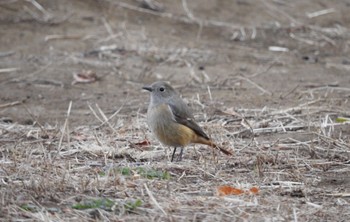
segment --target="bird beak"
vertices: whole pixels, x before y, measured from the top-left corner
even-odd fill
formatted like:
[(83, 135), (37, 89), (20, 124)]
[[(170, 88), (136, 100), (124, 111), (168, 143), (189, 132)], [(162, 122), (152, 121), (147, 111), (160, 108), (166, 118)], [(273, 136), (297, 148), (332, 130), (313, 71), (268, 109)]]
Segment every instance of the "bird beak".
[(145, 86), (141, 88), (145, 90), (146, 90), (150, 92), (152, 92), (152, 87), (148, 86)]

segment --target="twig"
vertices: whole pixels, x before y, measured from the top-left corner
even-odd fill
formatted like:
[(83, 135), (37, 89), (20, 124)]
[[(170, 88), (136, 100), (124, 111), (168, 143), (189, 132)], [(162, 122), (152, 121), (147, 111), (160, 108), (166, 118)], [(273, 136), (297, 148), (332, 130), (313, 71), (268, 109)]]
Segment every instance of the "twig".
[(45, 11), (45, 8), (40, 5), (36, 0), (25, 0), (29, 2), (36, 8), (44, 15), (44, 21), (48, 21), (48, 19), (52, 18), (51, 14), (48, 13), (46, 9)]
[(22, 104), (22, 101), (16, 101), (14, 102), (3, 104), (0, 105), (0, 108), (4, 108), (13, 106), (17, 105)]
[(61, 148), (65, 131), (67, 131), (67, 135), (68, 149), (70, 146), (70, 138), (68, 124), (69, 119), (71, 111), (72, 105), (72, 101), (70, 101), (69, 106), (67, 112), (66, 118), (63, 126), (63, 129), (60, 140), (59, 141), (58, 147), (58, 151), (61, 151)]
[(327, 86), (324, 86), (315, 88), (311, 89), (308, 89), (307, 92), (311, 92), (321, 90), (327, 89), (328, 91), (328, 89), (338, 91), (350, 91), (350, 88), (342, 87), (337, 87)]
[(330, 9), (326, 9), (310, 13), (307, 13), (307, 17), (312, 18), (317, 17), (323, 15), (324, 15), (335, 12), (335, 9), (333, 8), (328, 8)]
[(296, 213), (296, 208), (293, 208), (293, 212), (294, 222), (298, 222), (297, 211)]
[(326, 194), (326, 196), (339, 197), (350, 197), (350, 193), (336, 193), (332, 194)]
[(114, 33), (112, 28), (109, 23), (106, 19), (107, 18), (103, 17), (102, 20), (105, 27), (110, 36), (114, 36)]
[(193, 79), (198, 83), (202, 83), (203, 82), (199, 76), (195, 74), (197, 73), (195, 71), (192, 64), (186, 60), (184, 60), (185, 64), (186, 64), (190, 71), (190, 75), (192, 78)]
[(257, 76), (261, 74), (265, 73), (271, 69), (277, 62), (282, 55), (280, 55), (278, 56), (271, 61), (265, 68), (266, 69), (259, 70), (256, 72), (248, 76), (248, 78), (256, 77)]
[(78, 40), (84, 38), (84, 36), (80, 35), (47, 35), (46, 37), (45, 35), (44, 41), (47, 42), (52, 40), (67, 39), (74, 39)]
[(21, 69), (19, 68), (2, 68), (4, 69), (0, 69), (0, 73), (13, 72)]
[(207, 85), (207, 88), (210, 100), (212, 101), (213, 100), (211, 92), (210, 87), (211, 86)]
[(262, 91), (263, 95), (265, 93), (269, 95), (272, 95), (272, 93), (266, 90), (260, 86), (259, 85), (248, 78), (241, 76), (237, 76), (238, 79), (244, 80), (251, 84), (257, 88), (261, 91)]
[(300, 85), (298, 83), (297, 85), (285, 93), (280, 95), (280, 98), (283, 99), (285, 98), (296, 90)]
[[(105, 124), (106, 122), (107, 124), (113, 131), (113, 132), (117, 132), (116, 131), (110, 123), (109, 120), (112, 118), (107, 118), (103, 111), (101, 110), (98, 104), (96, 104), (96, 106), (98, 110), (104, 121), (101, 125)], [(117, 109), (117, 113), (119, 112), (121, 108), (118, 110)], [(115, 116), (117, 114), (115, 112), (115, 115), (113, 114), (112, 116)]]
[(144, 182), (144, 186), (148, 195), (153, 203), (160, 209), (165, 216), (167, 216), (167, 214), (164, 210), (159, 204), (151, 192), (148, 188), (147, 184), (145, 183)]
[(284, 11), (276, 7), (269, 3), (265, 0), (264, 0), (261, 2), (271, 10), (273, 11), (273, 14), (279, 14), (288, 19), (293, 23), (295, 24), (293, 25), (299, 25), (302, 23), (300, 22)]
[(294, 131), (307, 128), (309, 126), (305, 125), (295, 125), (295, 126), (273, 127), (265, 128), (261, 128), (253, 129), (253, 132), (256, 133), (267, 133), (271, 132), (290, 131)]
[(198, 22), (198, 19), (194, 17), (194, 16), (190, 10), (189, 9), (187, 5), (187, 0), (182, 0), (182, 4), (184, 11), (185, 11), (188, 18), (193, 21)]
[(99, 121), (103, 123), (104, 121), (97, 115), (95, 111), (88, 102), (88, 106), (90, 110), (93, 114)]
[(314, 41), (299, 37), (292, 33), (288, 34), (290, 35), (290, 37), (301, 42), (311, 45), (316, 45), (316, 42)]
[(125, 102), (124, 102), (117, 111), (116, 111), (106, 120), (104, 121), (106, 122), (101, 123), (99, 127), (103, 126), (107, 121), (108, 123), (111, 128), (111, 124), (110, 126), (109, 121), (113, 118), (121, 111), (125, 104)]

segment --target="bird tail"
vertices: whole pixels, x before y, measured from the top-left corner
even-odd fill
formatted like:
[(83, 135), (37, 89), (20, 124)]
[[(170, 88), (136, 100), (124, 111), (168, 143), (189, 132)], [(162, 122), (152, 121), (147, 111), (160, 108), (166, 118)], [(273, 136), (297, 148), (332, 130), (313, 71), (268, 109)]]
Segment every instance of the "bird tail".
[(199, 143), (207, 145), (215, 149), (217, 149), (224, 153), (224, 154), (229, 155), (233, 155), (233, 153), (232, 152), (221, 147), (214, 143), (210, 140), (206, 139), (202, 137), (198, 137), (196, 142)]
[(211, 147), (218, 149), (222, 152), (227, 155), (232, 155), (234, 154), (230, 151), (223, 148), (219, 146), (214, 143), (212, 143)]

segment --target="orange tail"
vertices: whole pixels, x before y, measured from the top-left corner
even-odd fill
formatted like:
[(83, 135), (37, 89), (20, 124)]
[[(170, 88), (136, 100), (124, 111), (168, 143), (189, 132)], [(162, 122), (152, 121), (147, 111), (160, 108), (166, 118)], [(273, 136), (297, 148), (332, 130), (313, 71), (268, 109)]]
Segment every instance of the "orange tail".
[(227, 155), (233, 155), (233, 153), (232, 152), (225, 149), (213, 143), (211, 143), (213, 148), (219, 149), (220, 151)]
[(204, 144), (209, 146), (215, 149), (219, 149), (222, 152), (227, 155), (233, 155), (232, 152), (225, 149), (217, 145), (210, 140), (204, 139), (206, 138), (200, 137), (198, 136), (196, 141), (194, 142), (197, 143)]

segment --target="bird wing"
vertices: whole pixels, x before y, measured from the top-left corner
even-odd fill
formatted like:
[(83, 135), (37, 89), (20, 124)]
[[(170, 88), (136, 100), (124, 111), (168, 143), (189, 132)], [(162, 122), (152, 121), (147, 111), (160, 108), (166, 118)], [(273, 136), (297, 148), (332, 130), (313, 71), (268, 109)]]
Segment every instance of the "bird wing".
[(184, 103), (181, 109), (176, 106), (172, 104), (168, 104), (176, 122), (186, 126), (193, 130), (196, 134), (209, 140), (209, 138), (204, 132), (201, 128), (194, 120), (188, 109)]

